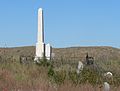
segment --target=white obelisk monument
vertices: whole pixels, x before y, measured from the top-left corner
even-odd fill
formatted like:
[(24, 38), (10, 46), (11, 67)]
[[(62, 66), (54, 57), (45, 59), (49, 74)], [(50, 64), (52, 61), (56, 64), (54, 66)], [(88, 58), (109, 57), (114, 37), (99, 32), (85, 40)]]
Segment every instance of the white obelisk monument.
[(36, 55), (34, 61), (40, 61), (37, 59), (43, 59), (41, 58), (46, 57), (49, 61), (51, 58), (51, 48), (50, 44), (45, 45), (44, 40), (44, 25), (43, 12), (42, 8), (39, 8), (38, 11), (38, 33), (37, 37), (36, 50)]
[(45, 54), (45, 50), (44, 37), (44, 27), (43, 16), (43, 12), (42, 8), (39, 8), (38, 13), (38, 33), (37, 37), (36, 50), (36, 55), (35, 59), (42, 59), (43, 58)]

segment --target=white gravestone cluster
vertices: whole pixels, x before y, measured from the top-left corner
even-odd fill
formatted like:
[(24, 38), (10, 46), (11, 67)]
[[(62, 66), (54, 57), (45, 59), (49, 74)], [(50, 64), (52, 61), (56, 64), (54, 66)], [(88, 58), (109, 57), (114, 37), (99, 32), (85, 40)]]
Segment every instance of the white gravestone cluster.
[(49, 43), (48, 45), (47, 43), (47, 46), (44, 42), (44, 25), (43, 12), (42, 8), (41, 7), (38, 11), (38, 33), (37, 37), (36, 50), (36, 55), (34, 61), (38, 61), (38, 59), (43, 59), (41, 58), (46, 57), (49, 61), (51, 58), (51, 54), (52, 48)]

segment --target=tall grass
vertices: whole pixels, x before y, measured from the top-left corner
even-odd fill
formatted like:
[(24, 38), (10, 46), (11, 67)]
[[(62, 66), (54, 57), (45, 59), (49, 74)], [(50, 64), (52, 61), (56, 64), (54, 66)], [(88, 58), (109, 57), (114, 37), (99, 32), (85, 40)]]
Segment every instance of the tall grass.
[[(94, 67), (86, 66), (83, 70), (79, 75), (76, 73), (76, 69), (70, 65), (66, 64), (64, 66), (64, 62), (61, 67), (60, 65), (59, 67), (53, 65), (53, 63), (48, 63), (47, 60), (45, 64), (44, 61), (42, 64), (38, 65), (37, 65), (33, 63), (25, 64), (21, 64), (17, 61), (9, 61), (5, 62), (2, 62), (0, 65), (0, 91), (38, 91), (103, 91), (103, 85), (104, 79), (101, 74), (100, 75)], [(120, 77), (116, 75), (112, 80), (111, 83), (111, 91), (120, 91), (120, 89), (119, 84), (115, 85), (116, 82), (117, 84), (119, 78)]]

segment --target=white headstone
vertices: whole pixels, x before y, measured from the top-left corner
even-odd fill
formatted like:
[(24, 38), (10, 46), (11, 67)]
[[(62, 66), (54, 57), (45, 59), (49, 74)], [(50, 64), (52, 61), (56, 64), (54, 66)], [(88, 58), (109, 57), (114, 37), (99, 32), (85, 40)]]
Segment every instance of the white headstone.
[(110, 86), (108, 82), (104, 82), (104, 91), (110, 91)]
[(107, 72), (107, 75), (113, 76), (114, 75), (110, 72)]
[(50, 45), (51, 44), (47, 44), (45, 48), (45, 55), (48, 60), (52, 59), (51, 58), (51, 53), (52, 49)]
[(113, 74), (110, 72), (106, 72), (104, 75), (104, 76), (109, 78), (113, 77)]
[(77, 70), (77, 74), (81, 73), (79, 72), (83, 70), (83, 63), (80, 61), (79, 61)]

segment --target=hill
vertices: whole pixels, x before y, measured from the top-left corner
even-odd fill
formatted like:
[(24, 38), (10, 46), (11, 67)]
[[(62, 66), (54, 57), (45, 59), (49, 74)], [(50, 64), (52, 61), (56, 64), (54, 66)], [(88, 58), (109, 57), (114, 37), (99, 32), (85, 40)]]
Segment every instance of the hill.
[[(120, 49), (115, 48), (111, 47), (105, 47), (101, 46), (103, 47), (77, 47), (61, 48), (52, 48), (52, 53), (54, 53), (54, 58), (57, 59), (61, 59), (61, 58), (65, 60), (75, 60), (84, 61), (85, 58), (87, 53), (89, 54), (87, 55), (94, 57), (96, 61), (97, 60), (105, 61), (108, 60), (120, 60)], [(25, 46), (27, 47), (23, 47), (7, 48), (0, 48), (0, 56), (5, 56), (5, 58), (13, 57), (26, 56), (34, 57), (35, 55), (35, 47), (33, 46)]]
[[(99, 69), (103, 69), (105, 71), (119, 71), (120, 63), (120, 49), (111, 47), (103, 46), (99, 46), (101, 47), (77, 47), (61, 48), (53, 48), (52, 50), (53, 60), (54, 60), (59, 63), (62, 59), (63, 62), (72, 63), (78, 63), (78, 61), (83, 61), (84, 63), (86, 56), (87, 52), (89, 56), (94, 57), (95, 62), (99, 68)], [(23, 56), (28, 57), (29, 60), (33, 61), (35, 54), (35, 47), (33, 46), (25, 46), (27, 47), (23, 47), (7, 48), (0, 48), (0, 57), (2, 61), (2, 59), (7, 60), (15, 60), (15, 61), (20, 59), (20, 56)]]
[[(120, 77), (120, 49), (109, 47), (79, 47), (59, 48), (53, 48), (52, 53), (52, 64), (51, 62), (49, 67), (47, 63), (43, 63), (43, 65), (37, 65), (33, 63), (34, 58), (35, 54), (35, 47), (33, 46), (28, 46), (26, 47), (6, 48), (0, 48), (0, 83), (2, 84), (0, 87), (0, 91), (15, 91), (19, 90), (24, 91), (40, 91), (38, 90), (45, 91), (71, 91), (75, 90), (76, 91), (80, 90), (82, 91), (86, 91), (90, 90), (91, 91), (97, 89), (97, 91), (98, 91), (104, 87), (100, 88), (103, 83), (103, 82), (107, 80), (111, 85), (112, 86), (112, 91), (114, 91), (113, 89), (117, 88), (114, 86), (118, 86), (116, 91), (119, 91)], [(78, 64), (78, 61), (83, 61), (84, 65), (84, 68), (80, 76), (76, 74), (76, 68)], [(89, 56), (94, 58), (94, 64), (92, 65), (87, 65), (85, 64), (86, 60), (86, 56), (87, 52)], [(108, 79), (104, 79), (104, 78), (103, 74), (108, 71), (112, 72), (114, 77), (110, 80)], [(24, 64), (20, 64), (20, 57), (27, 58), (27, 64), (23, 65)], [(96, 85), (96, 87), (93, 86)]]
[[(86, 57), (86, 53), (90, 54), (88, 55), (93, 57), (97, 60), (119, 60), (120, 58), (120, 49), (115, 48), (111, 47), (70, 47), (68, 48), (53, 48), (52, 50), (52, 54), (53, 52), (55, 56), (53, 57), (57, 58), (61, 58), (61, 57), (65, 59), (66, 58), (76, 58), (78, 60), (82, 60)], [(34, 57), (35, 55), (35, 47), (33, 46), (25, 46), (27, 47), (23, 47), (7, 48), (0, 48), (0, 56), (4, 56), (5, 54), (6, 58), (8, 56), (19, 56), (23, 55), (26, 56), (30, 56)]]

